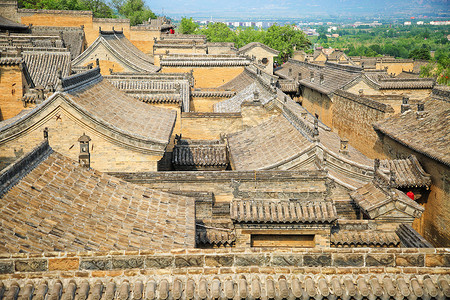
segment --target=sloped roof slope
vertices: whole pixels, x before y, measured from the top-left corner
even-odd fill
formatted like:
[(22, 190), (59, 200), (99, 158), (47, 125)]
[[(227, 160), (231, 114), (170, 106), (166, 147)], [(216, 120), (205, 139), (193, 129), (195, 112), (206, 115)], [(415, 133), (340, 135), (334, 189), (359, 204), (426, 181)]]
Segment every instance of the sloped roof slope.
[(136, 136), (151, 139), (163, 143), (167, 143), (172, 131), (176, 116), (176, 112), (172, 110), (148, 105), (128, 95), (122, 91), (116, 88), (101, 76), (99, 67), (87, 72), (74, 75), (63, 79), (63, 83), (64, 92), (70, 99), (85, 109), (91, 114), (120, 130)]
[(58, 79), (58, 70), (61, 70), (62, 76), (67, 77), (70, 73), (70, 69), (71, 61), (70, 52), (66, 51), (23, 51), (22, 56), (27, 69), (32, 79), (35, 86), (41, 86), (45, 88), (49, 85), (51, 85), (55, 87)]
[[(123, 181), (95, 170), (86, 168), (74, 161), (52, 150), (46, 141), (40, 145), (42, 151), (33, 157), (26, 155), (0, 173), (3, 194), (0, 198), (0, 222), (2, 226), (0, 233), (0, 252), (27, 252), (32, 253), (45, 251), (126, 250), (153, 249), (158, 250), (169, 250), (175, 248), (190, 248), (195, 246), (195, 224), (194, 199), (153, 190)], [(14, 176), (13, 172), (22, 172), (27, 169), (27, 173)], [(9, 187), (4, 188), (6, 182)]]
[(412, 149), (444, 164), (450, 167), (450, 103), (443, 100), (427, 99), (424, 106), (425, 111), (422, 113), (416, 111), (410, 110), (402, 114), (397, 114), (387, 119), (381, 121), (373, 125), (374, 129), (383, 133), (398, 142)]
[(161, 69), (153, 64), (153, 59), (142, 52), (125, 37), (122, 31), (100, 31), (98, 38), (81, 54), (73, 60), (73, 65), (78, 66), (93, 53), (100, 44), (104, 46), (110, 53), (113, 56), (133, 70), (137, 72), (147, 72), (151, 73), (156, 72)]

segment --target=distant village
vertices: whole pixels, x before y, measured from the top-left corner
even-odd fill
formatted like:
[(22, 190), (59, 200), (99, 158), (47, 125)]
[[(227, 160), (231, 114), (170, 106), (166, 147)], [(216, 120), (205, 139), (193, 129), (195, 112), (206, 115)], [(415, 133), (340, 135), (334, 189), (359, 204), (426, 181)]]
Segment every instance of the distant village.
[[(128, 19), (94, 18), (91, 11), (61, 11), (18, 8), (16, 0), (0, 0), (0, 299), (104, 300), (151, 299), (444, 299), (450, 298), (450, 87), (438, 84), (434, 78), (421, 77), (420, 68), (428, 61), (387, 57), (348, 56), (339, 49), (316, 48), (311, 54), (299, 49), (280, 67), (273, 62), (280, 52), (256, 41), (239, 48), (232, 43), (210, 42), (204, 35), (177, 34), (171, 21), (162, 16), (132, 27)], [(264, 27), (270, 24), (245, 22), (237, 25)]]

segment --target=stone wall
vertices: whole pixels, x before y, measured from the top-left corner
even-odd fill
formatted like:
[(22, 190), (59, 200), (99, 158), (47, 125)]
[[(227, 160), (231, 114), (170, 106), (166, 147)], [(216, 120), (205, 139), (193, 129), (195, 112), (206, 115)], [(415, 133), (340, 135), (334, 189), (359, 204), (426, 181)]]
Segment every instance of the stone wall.
[(333, 98), (333, 115), (332, 128), (343, 138), (348, 139), (350, 144), (357, 149), (370, 158), (386, 158), (382, 150), (382, 145), (379, 143), (378, 136), (372, 126), (372, 124), (388, 117), (394, 113), (394, 110), (388, 105), (374, 101), (368, 98), (355, 95), (341, 91), (338, 91)]
[(151, 54), (153, 49), (154, 38), (160, 38), (162, 32), (157, 28), (152, 28), (135, 26), (131, 27), (129, 19), (119, 19), (93, 18), (92, 11), (67, 11), (47, 10), (17, 9), (17, 1), (12, 0), (5, 3), (1, 3), (1, 15), (7, 18), (26, 25), (31, 24), (38, 26), (83, 27), (88, 46), (92, 44), (98, 36), (99, 29), (108, 30), (123, 30), (124, 35), (138, 48), (146, 54)]
[(307, 249), (303, 248), (291, 249), (256, 248), (244, 250), (225, 249), (208, 249), (174, 250), (170, 252), (140, 251), (121, 251), (76, 253), (54, 252), (39, 254), (0, 254), (0, 280), (44, 278), (85, 278), (118, 277), (144, 275), (175, 275), (179, 276), (188, 275), (194, 276), (215, 274), (219, 276), (229, 276), (234, 274), (251, 273), (263, 275), (268, 274), (275, 276), (279, 274), (365, 274), (369, 273), (380, 274), (392, 273), (397, 274), (447, 274), (450, 266), (450, 254), (448, 249), (440, 248), (402, 248), (394, 249), (372, 248), (325, 248)]
[(235, 197), (242, 199), (279, 199), (283, 200), (292, 199), (301, 199), (305, 201), (312, 201), (323, 200), (327, 193), (327, 180), (325, 171), (207, 171), (186, 171), (181, 172), (119, 173), (109, 173), (112, 175), (133, 183), (143, 185), (150, 188), (168, 192), (184, 193), (191, 192), (208, 192), (213, 193), (215, 202), (229, 202)]
[(60, 107), (55, 107), (51, 114), (42, 119), (38, 122), (32, 118), (29, 119), (30, 124), (34, 124), (27, 130), (25, 131), (20, 130), (18, 135), (11, 139), (3, 139), (0, 135), (0, 158), (11, 158), (16, 157), (16, 153), (27, 153), (43, 141), (43, 129), (48, 126), (49, 134), (49, 142), (51, 147), (56, 151), (78, 162), (78, 157), (80, 149), (78, 138), (85, 133), (92, 139), (90, 143), (91, 163), (91, 167), (101, 171), (117, 172), (133, 170), (138, 171), (157, 171), (157, 162), (161, 159), (162, 155), (153, 154), (142, 150), (137, 147), (134, 148), (129, 145), (121, 144), (100, 132), (92, 123), (84, 122), (84, 116), (74, 111), (69, 111)]
[(390, 61), (385, 61), (377, 62), (376, 65), (376, 69), (383, 70), (387, 67), (387, 72), (390, 74), (397, 75), (403, 72), (403, 71), (407, 71), (409, 72), (413, 71), (414, 65), (414, 61), (412, 60), (404, 60), (400, 59), (395, 61), (394, 60)]
[(0, 65), (0, 121), (6, 120), (15, 116), (25, 108), (21, 100), (24, 92), (25, 86), (24, 87), (25, 81), (23, 77), (22, 68), (21, 64), (15, 65)]
[(213, 105), (221, 101), (223, 101), (227, 99), (228, 98), (218, 97), (192, 97), (190, 103), (190, 111), (193, 112), (213, 112)]
[(243, 129), (242, 117), (240, 113), (229, 113), (225, 114), (217, 113), (207, 113), (187, 112), (183, 112), (181, 118), (181, 132), (184, 139), (192, 139), (215, 140), (219, 139), (222, 133), (232, 133)]
[(427, 240), (437, 247), (448, 247), (450, 244), (450, 229), (448, 224), (450, 224), (450, 202), (447, 200), (450, 199), (450, 167), (444, 165), (420, 153), (414, 151), (400, 144), (385, 135), (382, 140), (384, 153), (391, 159), (400, 158), (405, 158), (412, 154), (416, 156), (425, 171), (431, 175), (432, 184), (428, 196), (424, 195), (419, 203), (424, 206), (425, 210), (420, 218), (413, 223), (413, 228), (417, 231)]
[(193, 69), (193, 75), (195, 79), (194, 88), (215, 88), (220, 86), (230, 81), (236, 77), (244, 71), (244, 67), (237, 67), (163, 67), (161, 71), (163, 73), (188, 73)]
[(332, 108), (333, 104), (330, 98), (326, 95), (305, 87), (302, 94), (301, 101), (303, 107), (309, 112), (314, 115), (318, 115), (318, 118), (321, 122), (330, 127), (332, 126)]
[(413, 100), (422, 100), (427, 97), (431, 95), (431, 89), (376, 89), (370, 86), (363, 81), (361, 81), (356, 84), (345, 90), (354, 94), (358, 94), (360, 90), (363, 90), (364, 95), (368, 95), (387, 96), (385, 97), (394, 96), (406, 96)]

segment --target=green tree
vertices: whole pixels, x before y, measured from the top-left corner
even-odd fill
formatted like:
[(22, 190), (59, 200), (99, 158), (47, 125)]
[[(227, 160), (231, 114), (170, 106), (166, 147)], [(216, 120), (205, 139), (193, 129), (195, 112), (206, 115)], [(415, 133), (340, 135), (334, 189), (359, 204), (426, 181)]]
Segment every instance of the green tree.
[(186, 17), (183, 17), (180, 23), (180, 27), (179, 29), (181, 34), (193, 34), (199, 27), (199, 25), (194, 22), (192, 18), (187, 19)]
[(268, 28), (267, 33), (265, 37), (264, 44), (276, 50), (280, 51), (279, 56), (275, 59), (277, 63), (281, 63), (287, 61), (290, 56), (291, 58), (295, 48), (298, 50), (308, 48), (311, 44), (311, 43), (303, 32), (295, 29), (293, 26), (289, 25), (280, 26), (275, 24)]
[(104, 1), (100, 0), (18, 0), (19, 7), (22, 7), (34, 9), (66, 10), (92, 10), (94, 17), (103, 18), (111, 18), (115, 16), (112, 10)]
[(328, 42), (328, 38), (325, 33), (321, 33), (318, 37), (317, 42), (326, 43)]
[(119, 7), (119, 13), (129, 19), (132, 26), (135, 25), (140, 24), (149, 19), (156, 19), (156, 15), (144, 4), (143, 0), (126, 0), (123, 5)]
[(409, 53), (409, 58), (426, 60), (430, 60), (431, 58), (430, 52), (428, 48), (424, 47), (420, 47), (415, 49)]
[(211, 42), (235, 42), (236, 40), (236, 33), (231, 30), (226, 24), (222, 23), (210, 23), (207, 27), (199, 31), (203, 34), (206, 35), (208, 41)]
[(237, 38), (236, 43), (235, 43), (237, 48), (239, 48), (249, 43), (254, 42), (259, 42), (263, 43), (265, 38), (266, 32), (265, 30), (260, 29), (256, 29), (252, 27), (243, 28), (239, 27), (241, 28), (237, 28), (236, 32)]

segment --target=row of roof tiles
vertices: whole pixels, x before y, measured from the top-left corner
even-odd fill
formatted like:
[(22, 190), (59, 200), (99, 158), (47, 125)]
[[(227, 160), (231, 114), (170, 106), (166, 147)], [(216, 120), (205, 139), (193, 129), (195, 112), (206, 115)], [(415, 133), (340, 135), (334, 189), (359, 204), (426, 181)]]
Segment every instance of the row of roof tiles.
[(242, 200), (232, 200), (230, 207), (230, 211), (231, 219), (237, 222), (252, 223), (308, 223), (312, 222), (317, 223), (329, 223), (337, 219), (337, 213), (333, 203), (331, 202), (314, 202), (286, 201)]
[(34, 280), (26, 281), (14, 281), (6, 283), (0, 283), (0, 297), (6, 300), (27, 299), (79, 300), (90, 299), (118, 300), (161, 299), (312, 299), (390, 299), (445, 299), (450, 297), (449, 276), (431, 277), (427, 275), (415, 277), (385, 275), (378, 277), (372, 274), (368, 274), (357, 277), (349, 275), (341, 276), (305, 275), (299, 276), (243, 274), (225, 277), (211, 276), (194, 277), (176, 276), (159, 276), (137, 277), (130, 280), (74, 279), (43, 281)]

